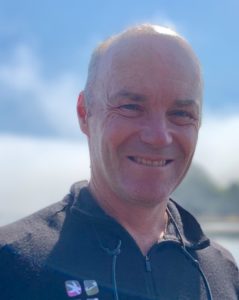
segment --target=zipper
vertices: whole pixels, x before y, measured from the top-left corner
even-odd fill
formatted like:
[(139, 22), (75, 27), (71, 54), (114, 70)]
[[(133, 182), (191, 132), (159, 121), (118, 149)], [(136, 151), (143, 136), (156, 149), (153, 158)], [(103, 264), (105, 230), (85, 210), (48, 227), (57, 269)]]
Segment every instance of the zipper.
[(148, 255), (146, 255), (145, 258), (145, 264), (146, 270), (147, 272), (151, 272), (152, 270), (150, 260)]
[(147, 255), (144, 257), (145, 265), (145, 283), (147, 291), (147, 294), (150, 299), (156, 299), (157, 295), (157, 291), (156, 291), (154, 279), (152, 269), (150, 257), (151, 256)]

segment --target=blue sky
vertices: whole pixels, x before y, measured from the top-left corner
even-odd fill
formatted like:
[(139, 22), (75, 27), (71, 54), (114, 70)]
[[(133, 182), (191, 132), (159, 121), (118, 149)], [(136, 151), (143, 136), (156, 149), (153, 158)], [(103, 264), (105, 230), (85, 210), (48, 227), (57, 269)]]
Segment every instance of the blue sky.
[[(84, 86), (89, 58), (94, 47), (102, 40), (132, 25), (144, 22), (149, 22), (172, 27), (187, 38), (198, 55), (202, 65), (205, 83), (204, 104), (204, 121), (194, 162), (201, 164), (215, 180), (224, 185), (239, 180), (239, 137), (239, 94), (238, 81), (239, 59), (239, 39), (238, 35), (239, 21), (239, 0), (164, 1), (156, 0), (141, 1), (131, 0), (114, 1), (114, 0), (60, 1), (0, 0), (0, 164), (5, 167), (0, 168), (0, 176), (5, 179), (0, 184), (0, 189), (9, 201), (9, 209), (16, 194), (26, 198), (29, 203), (33, 194), (42, 192), (46, 194), (46, 203), (57, 199), (73, 180), (89, 176), (89, 170), (84, 163), (88, 160), (86, 142), (79, 130), (75, 110), (75, 105), (78, 93)], [(16, 187), (9, 193), (12, 185)], [(6, 213), (9, 210), (5, 202)], [(31, 182), (31, 188), (29, 192), (29, 182)]]
[[(235, 0), (223, 1), (134, 1), (111, 1), (107, 0), (99, 1), (57, 1), (53, 0), (49, 1), (15, 1), (0, 1), (0, 67), (18, 67), (32, 68), (29, 72), (34, 73), (38, 80), (44, 81), (46, 89), (50, 89), (54, 98), (55, 96), (51, 88), (62, 81), (68, 80), (68, 84), (74, 86), (71, 99), (59, 98), (55, 113), (62, 103), (74, 106), (75, 95), (84, 85), (90, 53), (99, 41), (131, 25), (142, 22), (150, 22), (169, 25), (174, 27), (188, 39), (197, 53), (202, 64), (205, 78), (205, 112), (232, 114), (239, 110), (238, 100), (239, 96), (237, 69), (239, 69), (239, 40), (238, 36), (239, 20), (239, 2)], [(58, 128), (46, 113), (51, 113), (42, 102), (52, 100), (48, 95), (47, 100), (37, 99), (46, 95), (34, 95), (34, 86), (23, 89), (17, 88), (12, 84), (4, 82), (0, 73), (0, 109), (0, 131), (10, 133), (50, 136), (58, 135), (67, 138), (73, 137), (75, 132), (66, 129)]]

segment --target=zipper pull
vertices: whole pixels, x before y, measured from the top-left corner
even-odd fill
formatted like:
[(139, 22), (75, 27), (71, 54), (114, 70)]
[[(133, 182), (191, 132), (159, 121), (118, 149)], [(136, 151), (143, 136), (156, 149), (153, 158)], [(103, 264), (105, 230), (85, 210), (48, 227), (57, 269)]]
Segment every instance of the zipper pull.
[(149, 257), (146, 255), (145, 258), (146, 271), (149, 272), (151, 272), (152, 271)]

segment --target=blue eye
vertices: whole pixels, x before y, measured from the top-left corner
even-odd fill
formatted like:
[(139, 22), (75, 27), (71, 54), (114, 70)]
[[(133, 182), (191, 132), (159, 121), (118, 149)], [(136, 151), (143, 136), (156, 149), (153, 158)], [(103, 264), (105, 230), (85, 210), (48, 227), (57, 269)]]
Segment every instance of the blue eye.
[(195, 124), (197, 121), (198, 123), (198, 117), (197, 113), (195, 113), (191, 111), (184, 110), (180, 110), (176, 109), (176, 110), (169, 111), (168, 114), (170, 121), (174, 123), (174, 124), (181, 125), (188, 125)]
[(191, 113), (187, 111), (177, 110), (178, 111), (174, 111), (169, 114), (172, 115), (173, 115), (177, 117), (188, 118), (194, 119), (192, 118), (194, 118), (192, 114), (193, 113)]

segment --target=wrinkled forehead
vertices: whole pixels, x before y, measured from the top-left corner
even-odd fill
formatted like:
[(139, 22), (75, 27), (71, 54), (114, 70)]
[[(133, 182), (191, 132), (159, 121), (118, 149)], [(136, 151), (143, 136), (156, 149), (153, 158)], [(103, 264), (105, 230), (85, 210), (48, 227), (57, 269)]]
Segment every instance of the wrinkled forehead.
[[(194, 88), (201, 89), (202, 83), (200, 66), (196, 56), (186, 41), (177, 36), (173, 36), (158, 34), (159, 35), (132, 36), (124, 38), (114, 42), (105, 52), (102, 58), (100, 71), (102, 75), (108, 82), (112, 82), (114, 80), (120, 80), (130, 81), (134, 78), (145, 83), (148, 81), (152, 83), (154, 82), (158, 83), (163, 80), (181, 80)], [(150, 76), (145, 76), (146, 73)]]

